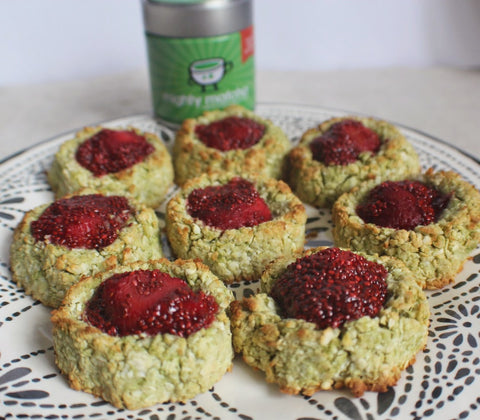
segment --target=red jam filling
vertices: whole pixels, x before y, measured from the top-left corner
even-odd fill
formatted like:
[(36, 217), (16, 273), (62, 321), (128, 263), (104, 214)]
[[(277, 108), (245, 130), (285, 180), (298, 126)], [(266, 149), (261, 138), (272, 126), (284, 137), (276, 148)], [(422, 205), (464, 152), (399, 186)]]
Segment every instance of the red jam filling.
[(384, 227), (411, 230), (420, 225), (427, 225), (437, 221), (448, 204), (450, 199), (450, 195), (441, 193), (441, 192), (418, 181), (387, 181), (373, 188), (370, 192), (365, 202), (357, 206), (357, 214), (367, 223), (372, 223)]
[(132, 131), (124, 131), (107, 129), (103, 129), (82, 143), (78, 148), (75, 156), (78, 163), (98, 177), (111, 173), (115, 173), (131, 167), (137, 163), (142, 161), (156, 149), (143, 137)]
[(319, 329), (341, 327), (345, 322), (355, 320), (365, 316), (375, 317), (385, 303), (387, 295), (387, 288), (386, 279), (388, 272), (382, 265), (370, 261), (359, 255), (336, 248), (328, 248), (312, 255), (300, 258), (295, 262), (290, 264), (284, 273), (276, 282), (271, 292), (272, 296), (287, 317), (302, 319), (316, 324)]
[(341, 121), (333, 124), (326, 132), (319, 137), (315, 138), (310, 144), (313, 159), (328, 165), (346, 165), (355, 162), (360, 154), (364, 152), (371, 152), (373, 155), (377, 153), (381, 145), (380, 139), (376, 132), (366, 127), (359, 121), (350, 119)]
[(223, 151), (238, 149), (246, 149), (258, 143), (263, 136), (265, 131), (264, 125), (251, 119), (247, 118), (232, 116), (211, 123), (207, 125), (198, 125), (195, 129), (195, 133), (202, 142), (207, 146)]
[(100, 284), (87, 305), (84, 315), (86, 321), (110, 335), (115, 336), (124, 336), (144, 333), (150, 335), (154, 335), (168, 333), (182, 337), (186, 337), (195, 332), (212, 324), (219, 307), (213, 296), (207, 295), (202, 291), (194, 292), (184, 280), (172, 276), (159, 270), (138, 270), (138, 271), (115, 274)]
[(75, 196), (65, 199), (59, 199), (46, 208), (39, 218), (31, 223), (31, 232), (36, 241), (47, 241), (54, 244), (64, 246), (71, 249), (76, 248), (99, 249), (111, 244), (117, 239), (119, 231), (125, 226), (133, 210), (129, 207), (127, 198), (118, 196), (104, 196), (95, 194)]
[(219, 186), (209, 186), (205, 188), (192, 191), (189, 195), (187, 201), (187, 210), (190, 215), (203, 221), (206, 225), (223, 230), (254, 226), (273, 219), (269, 208), (265, 202), (260, 196), (252, 183), (242, 178), (235, 177), (226, 184)]

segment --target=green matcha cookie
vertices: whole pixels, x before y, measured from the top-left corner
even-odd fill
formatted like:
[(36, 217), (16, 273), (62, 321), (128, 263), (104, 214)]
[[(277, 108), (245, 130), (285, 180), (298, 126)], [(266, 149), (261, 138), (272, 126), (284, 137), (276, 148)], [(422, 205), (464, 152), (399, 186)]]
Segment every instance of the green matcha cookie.
[(456, 275), (462, 268), (471, 251), (476, 248), (480, 241), (480, 193), (471, 185), (454, 172), (434, 172), (431, 168), (426, 173), (409, 179), (420, 181), (450, 197), (448, 204), (436, 222), (417, 226), (412, 229), (397, 229), (379, 226), (372, 223), (365, 223), (357, 213), (357, 208), (366, 198), (373, 186), (367, 183), (341, 196), (333, 206), (332, 216), (334, 222), (333, 237), (336, 245), (367, 253), (392, 256), (401, 260), (415, 273), (421, 287), (431, 289), (440, 288), (449, 283), (454, 282)]
[(404, 369), (414, 362), (416, 354), (424, 348), (427, 339), (429, 320), (429, 310), (427, 301), (413, 274), (400, 261), (387, 257), (372, 257), (364, 255), (367, 260), (382, 265), (386, 270), (386, 300), (376, 316), (362, 316), (358, 319), (348, 320), (336, 328), (329, 326), (320, 329), (316, 323), (283, 315), (283, 310), (271, 296), (276, 283), (292, 262), (298, 264), (298, 258), (318, 253), (327, 248), (314, 248), (292, 257), (278, 259), (269, 266), (261, 278), (261, 293), (231, 304), (231, 316), (234, 350), (241, 354), (248, 365), (265, 372), (267, 382), (278, 384), (281, 390), (285, 393), (310, 395), (319, 390), (330, 390), (347, 387), (358, 397), (366, 390), (383, 392), (396, 383)]
[[(291, 150), (287, 157), (286, 168), (288, 182), (294, 192), (303, 202), (318, 207), (330, 207), (339, 196), (365, 181), (372, 181), (378, 183), (387, 179), (393, 180), (416, 174), (420, 171), (419, 158), (413, 147), (405, 138), (396, 127), (386, 122), (371, 118), (349, 117), (336, 117), (328, 120), (304, 133), (298, 145)], [(314, 158), (311, 148), (312, 141), (327, 133), (332, 126), (346, 121), (359, 122), (378, 135), (380, 146), (376, 153), (366, 152), (361, 152), (356, 159), (347, 164), (327, 164)], [(345, 146), (347, 153), (349, 147)], [(348, 137), (348, 132), (344, 135)]]
[[(245, 280), (254, 280), (260, 277), (267, 263), (282, 255), (289, 255), (303, 248), (305, 237), (306, 212), (304, 206), (285, 183), (271, 178), (248, 176), (241, 177), (231, 174), (206, 174), (188, 181), (167, 205), (166, 216), (166, 226), (167, 236), (174, 254), (181, 258), (201, 259), (222, 281), (228, 283)], [(252, 183), (258, 194), (257, 200), (263, 200), (271, 214), (271, 219), (252, 226), (245, 226), (223, 229), (206, 224), (203, 220), (191, 216), (188, 210), (189, 196), (196, 191), (207, 188), (228, 186), (236, 178)], [(237, 192), (224, 200), (230, 202)], [(222, 205), (217, 202), (212, 204), (213, 208)], [(230, 207), (226, 212), (235, 211), (234, 207)], [(225, 214), (219, 210), (219, 218)]]
[[(191, 178), (197, 177), (203, 173), (215, 171), (236, 173), (240, 175), (255, 173), (278, 179), (282, 174), (284, 158), (291, 145), (289, 140), (281, 129), (271, 122), (240, 106), (232, 105), (222, 110), (208, 111), (198, 118), (185, 120), (177, 133), (173, 150), (173, 159), (175, 170), (175, 180), (177, 184), (181, 185)], [(199, 138), (198, 127), (207, 125), (229, 119), (225, 124), (213, 129), (216, 134), (220, 133), (215, 139), (213, 134), (204, 134), (211, 142), (206, 143)], [(235, 136), (235, 140), (230, 141)]]
[[(118, 407), (137, 409), (165, 402), (185, 401), (211, 388), (231, 367), (233, 355), (231, 340), (230, 323), (225, 311), (234, 296), (202, 263), (191, 261), (180, 261), (170, 262), (164, 259), (135, 263), (83, 279), (69, 290), (61, 307), (52, 313), (55, 360), (62, 373), (66, 375), (72, 388), (96, 395)], [(144, 333), (119, 336), (109, 334), (85, 321), (87, 306), (102, 282), (107, 282), (112, 276), (126, 274), (140, 270), (158, 270), (185, 281), (194, 292), (200, 291), (213, 297), (218, 307), (212, 322), (207, 326), (185, 337), (167, 333), (152, 335)]]
[[(32, 224), (36, 223), (47, 209), (61, 202), (70, 202), (80, 196), (86, 197), (92, 194), (92, 190), (83, 190), (77, 195), (67, 196), (52, 203), (41, 205), (26, 213), (23, 219), (14, 231), (10, 252), (10, 261), (13, 280), (29, 294), (47, 306), (58, 307), (69, 287), (76, 283), (82, 276), (91, 275), (126, 263), (162, 257), (158, 220), (153, 210), (142, 205), (136, 204), (122, 196), (106, 195), (101, 196), (126, 201), (131, 210), (125, 217), (123, 226), (114, 232), (118, 234), (114, 241), (102, 247), (102, 241), (88, 249), (83, 245), (79, 246), (71, 240), (77, 235), (79, 241), (88, 239), (86, 247), (95, 239), (90, 237), (98, 227), (100, 235), (108, 235), (104, 228), (112, 224), (107, 219), (116, 216), (107, 214), (106, 219), (95, 226), (87, 219), (81, 222), (71, 218), (73, 226), (66, 226), (67, 222), (60, 223), (57, 214), (48, 217), (54, 234), (64, 235), (64, 242), (54, 243), (49, 235), (36, 239), (32, 233)], [(55, 232), (55, 223), (59, 224), (58, 232)], [(86, 207), (80, 203), (80, 211)], [(44, 228), (41, 224), (39, 229), (40, 233)], [(79, 228), (74, 232), (70, 229)], [(67, 211), (72, 210), (67, 205)]]
[[(161, 204), (173, 182), (174, 174), (170, 155), (162, 141), (153, 133), (144, 133), (137, 129), (131, 127), (124, 130), (119, 128), (114, 130), (101, 127), (87, 127), (77, 133), (75, 137), (61, 145), (58, 151), (55, 155), (53, 163), (48, 173), (48, 180), (56, 196), (59, 197), (73, 193), (82, 188), (90, 188), (101, 192), (126, 196), (150, 207), (155, 208)], [(130, 132), (134, 135), (144, 139), (149, 149), (147, 155), (142, 157), (135, 163), (114, 172), (104, 171), (99, 175), (81, 164), (77, 160), (79, 148), (103, 131), (113, 133)], [(123, 160), (127, 161), (138, 147), (134, 145), (129, 148), (122, 145), (120, 137), (119, 143), (107, 144), (102, 151), (111, 156), (105, 160), (118, 160), (110, 163), (112, 167), (122, 168)], [(100, 152), (94, 150), (88, 158), (101, 168), (102, 163), (98, 156)]]

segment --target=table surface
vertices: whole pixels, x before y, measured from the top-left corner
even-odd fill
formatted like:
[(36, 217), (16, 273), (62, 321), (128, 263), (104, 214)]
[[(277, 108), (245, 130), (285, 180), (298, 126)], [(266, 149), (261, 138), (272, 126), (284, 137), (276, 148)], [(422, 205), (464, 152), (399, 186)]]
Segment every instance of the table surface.
[[(301, 104), (337, 109), (381, 118), (422, 131), (457, 147), (480, 161), (480, 143), (478, 137), (480, 130), (480, 71), (445, 68), (387, 68), (320, 72), (294, 72), (258, 71), (256, 83), (258, 102)], [(137, 114), (151, 114), (151, 106), (148, 74), (146, 68), (126, 73), (109, 75), (90, 79), (32, 85), (25, 85), (0, 87), (0, 160), (42, 141), (62, 133), (111, 119)]]

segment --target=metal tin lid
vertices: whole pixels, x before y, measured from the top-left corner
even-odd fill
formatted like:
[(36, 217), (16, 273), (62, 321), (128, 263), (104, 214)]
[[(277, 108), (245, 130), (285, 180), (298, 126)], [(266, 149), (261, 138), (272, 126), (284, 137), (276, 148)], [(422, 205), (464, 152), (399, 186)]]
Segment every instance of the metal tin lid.
[(180, 1), (162, 0), (143, 0), (143, 11), (145, 28), (148, 33), (169, 37), (204, 37), (222, 35), (239, 31), (251, 25), (253, 21), (252, 0), (194, 0)]

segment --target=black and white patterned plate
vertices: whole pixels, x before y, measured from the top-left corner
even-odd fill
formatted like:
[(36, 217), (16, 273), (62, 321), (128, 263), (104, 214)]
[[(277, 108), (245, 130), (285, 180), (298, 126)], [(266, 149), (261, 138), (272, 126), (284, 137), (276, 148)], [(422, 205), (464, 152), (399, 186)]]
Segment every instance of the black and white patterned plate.
[[(385, 393), (367, 393), (359, 398), (353, 398), (350, 393), (341, 391), (319, 392), (310, 397), (283, 395), (275, 385), (267, 384), (262, 373), (254, 371), (237, 358), (231, 371), (209, 391), (183, 404), (163, 404), (137, 411), (122, 410), (88, 394), (72, 390), (54, 364), (49, 310), (28, 296), (12, 282), (9, 270), (9, 249), (12, 233), (26, 211), (54, 199), (44, 174), (59, 146), (74, 134), (68, 133), (42, 143), (3, 162), (0, 166), (0, 418), (51, 419), (243, 419), (349, 419), (354, 420), (424, 418), (456, 419), (477, 418), (480, 414), (480, 263), (480, 250), (475, 250), (454, 284), (436, 292), (428, 292), (432, 315), (427, 348), (417, 356), (417, 362), (406, 370), (397, 385)], [(480, 166), (476, 161), (457, 149), (429, 136), (405, 127), (399, 127), (419, 153), (423, 168), (449, 169), (457, 172), (475, 187), (480, 188)], [(257, 112), (282, 127), (294, 143), (303, 132), (331, 116), (348, 115), (344, 112), (308, 107), (272, 104), (258, 105)], [(332, 245), (330, 213), (308, 207), (308, 246)], [(102, 123), (111, 127), (135, 126), (143, 130), (156, 132), (170, 146), (173, 140), (173, 131), (145, 114)], [(237, 297), (246, 296), (256, 291), (258, 285), (254, 282), (239, 286), (231, 286)], [(162, 208), (157, 212), (162, 218)]]

